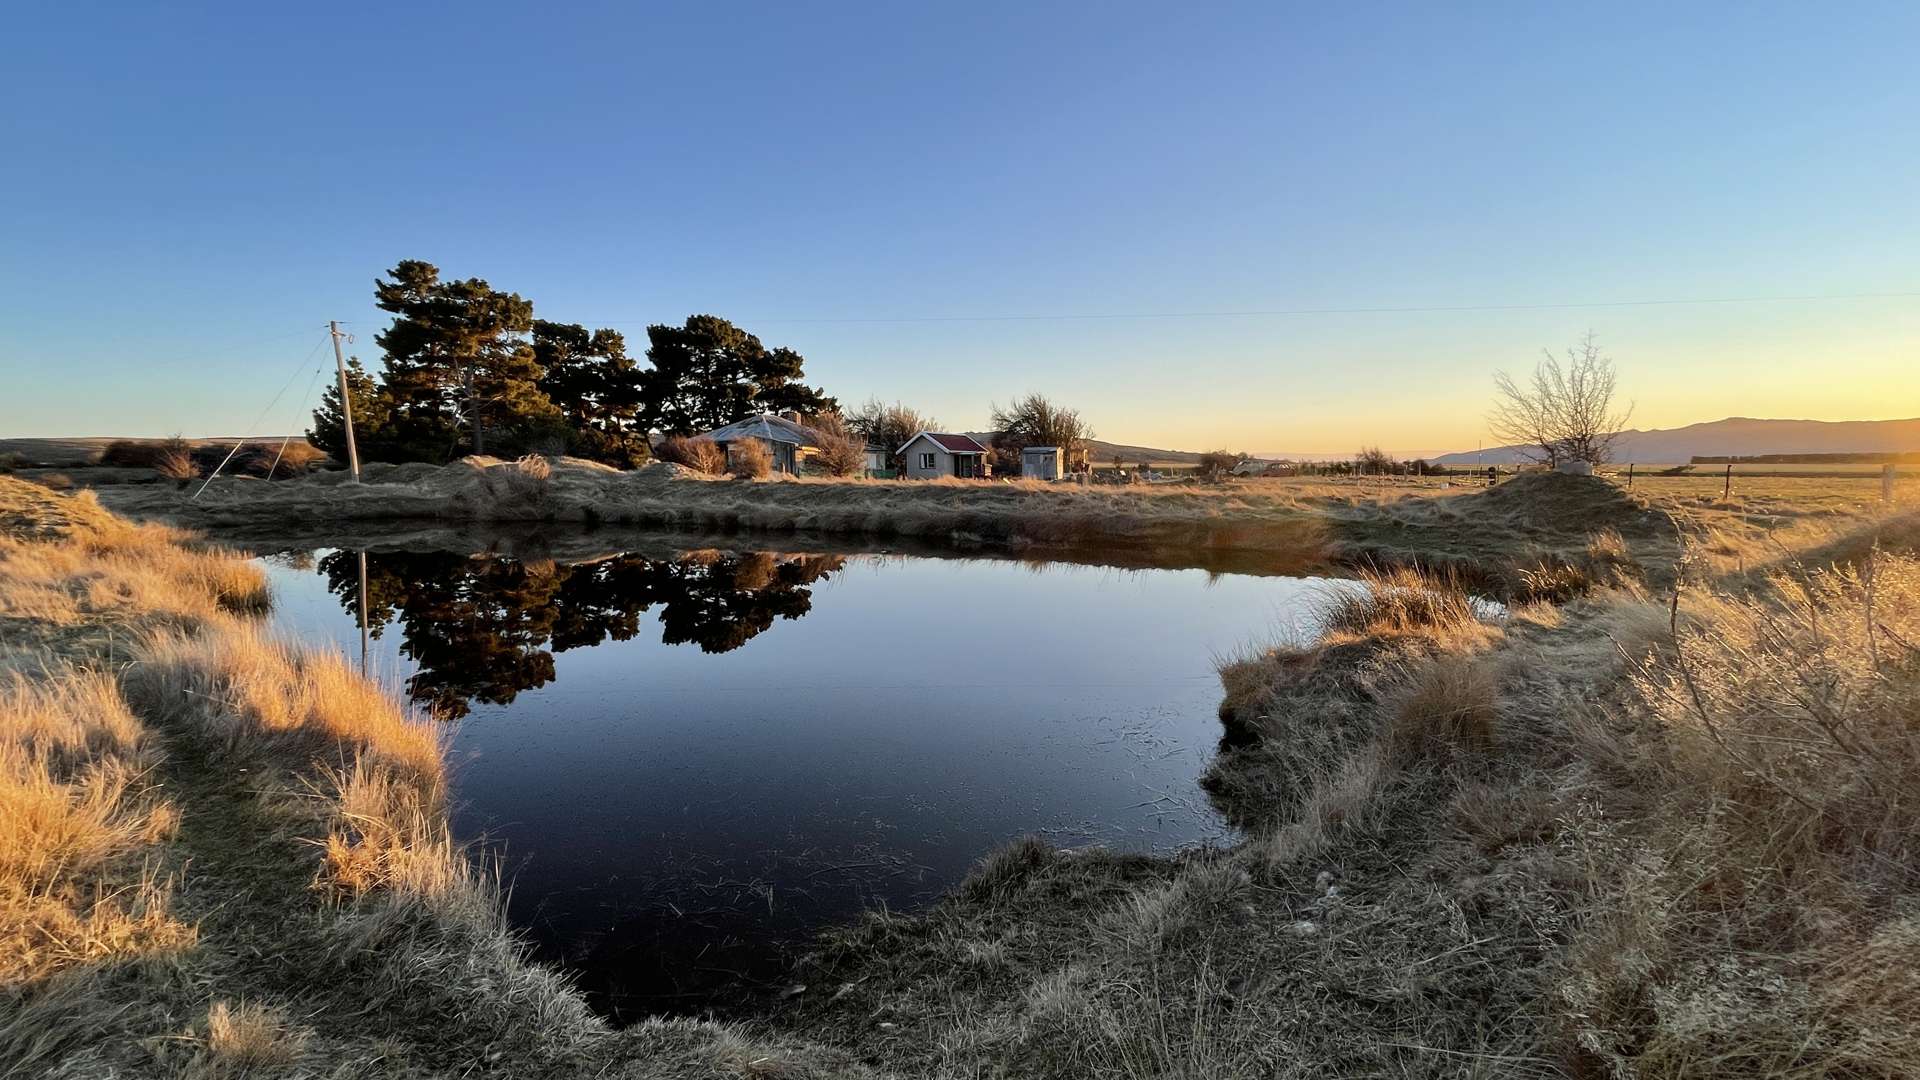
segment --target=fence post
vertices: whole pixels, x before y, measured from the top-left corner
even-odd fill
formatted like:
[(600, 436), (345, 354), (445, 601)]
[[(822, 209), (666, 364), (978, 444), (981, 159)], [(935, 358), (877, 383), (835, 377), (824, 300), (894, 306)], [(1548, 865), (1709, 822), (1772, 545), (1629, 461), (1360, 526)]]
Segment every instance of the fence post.
[(1725, 475), (1725, 482), (1723, 488), (1723, 502), (1730, 500), (1731, 477), (1733, 465), (1730, 461), (1726, 466)]
[(1627, 487), (1630, 491), (1633, 486), (1634, 478), (1634, 463), (1630, 462), (1627, 480)]

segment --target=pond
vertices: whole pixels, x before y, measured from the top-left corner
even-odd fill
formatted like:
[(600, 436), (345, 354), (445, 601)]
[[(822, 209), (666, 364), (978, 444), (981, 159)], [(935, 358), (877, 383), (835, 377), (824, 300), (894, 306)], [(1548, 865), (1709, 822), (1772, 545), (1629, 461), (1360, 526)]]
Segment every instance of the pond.
[[(365, 555), (368, 669), (457, 727), (451, 739), (456, 832), (498, 854), (511, 887), (509, 914), (544, 958), (573, 972), (596, 1006), (616, 1019), (707, 1010), (777, 986), (788, 953), (819, 929), (876, 907), (911, 911), (955, 884), (981, 855), (1026, 833), (1060, 844), (1157, 851), (1224, 838), (1226, 829), (1195, 783), (1218, 744), (1216, 659), (1250, 644), (1301, 638), (1322, 585), (1317, 579), (992, 559), (743, 550), (734, 539), (562, 561), (439, 551), (375, 551)], [(344, 548), (267, 556), (281, 629), (360, 655), (361, 554)]]

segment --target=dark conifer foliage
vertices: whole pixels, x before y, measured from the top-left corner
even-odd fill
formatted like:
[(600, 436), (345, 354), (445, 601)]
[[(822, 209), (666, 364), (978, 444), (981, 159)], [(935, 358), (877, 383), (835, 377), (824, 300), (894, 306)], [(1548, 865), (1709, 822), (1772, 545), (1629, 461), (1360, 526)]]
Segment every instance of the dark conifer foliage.
[[(566, 453), (629, 469), (647, 461), (651, 432), (691, 435), (764, 411), (815, 415), (837, 411), (837, 401), (802, 382), (804, 358), (790, 348), (766, 348), (757, 337), (714, 315), (695, 315), (680, 326), (650, 326), (646, 368), (634, 362), (619, 331), (535, 319), (532, 302), (477, 278), (445, 281), (436, 265), (405, 259), (374, 284), (376, 304), (394, 318), (374, 339), (384, 354), (378, 379), (353, 362), (347, 379), (360, 451), (366, 460), (443, 462), (467, 454)], [(309, 437), (338, 459), (346, 450), (338, 387), (327, 390)]]

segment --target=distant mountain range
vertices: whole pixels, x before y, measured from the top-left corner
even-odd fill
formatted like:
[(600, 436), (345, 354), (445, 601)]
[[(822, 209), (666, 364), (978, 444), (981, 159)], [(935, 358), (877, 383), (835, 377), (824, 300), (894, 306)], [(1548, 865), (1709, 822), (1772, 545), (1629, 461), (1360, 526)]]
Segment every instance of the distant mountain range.
[[(1876, 421), (1822, 421), (1734, 417), (1672, 429), (1630, 430), (1620, 434), (1613, 450), (1616, 461), (1673, 464), (1689, 462), (1694, 456), (1748, 456), (1766, 454), (1900, 453), (1920, 451), (1920, 418)], [(1440, 465), (1511, 464), (1528, 460), (1517, 446), (1505, 446), (1442, 455), (1431, 460)]]

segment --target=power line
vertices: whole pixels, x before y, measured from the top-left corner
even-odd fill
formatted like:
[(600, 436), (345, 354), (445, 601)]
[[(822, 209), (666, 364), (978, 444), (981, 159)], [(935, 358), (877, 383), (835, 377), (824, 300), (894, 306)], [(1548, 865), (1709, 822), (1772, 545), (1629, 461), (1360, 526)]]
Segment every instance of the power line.
[[(196, 500), (207, 488), (244, 445), (255, 437), (260, 424), (292, 385), (300, 370), (309, 363), (328, 339), (323, 338), (315, 343), (308, 353), (293, 370), (286, 381), (249, 427), (246, 435), (236, 441), (230, 451), (207, 477), (190, 501)], [(308, 387), (310, 393), (312, 383), (311, 379)]]
[(1920, 297), (1920, 291), (1902, 291), (1694, 298), (1677, 298), (1513, 304), (1316, 307), (1206, 311), (1173, 311), (1117, 313), (1035, 313), (990, 315), (794, 318), (753, 319), (754, 324), (865, 324), (1065, 321), (1279, 317), (1354, 314), (1414, 314), (1628, 308), (1632, 307), (1791, 303)]

